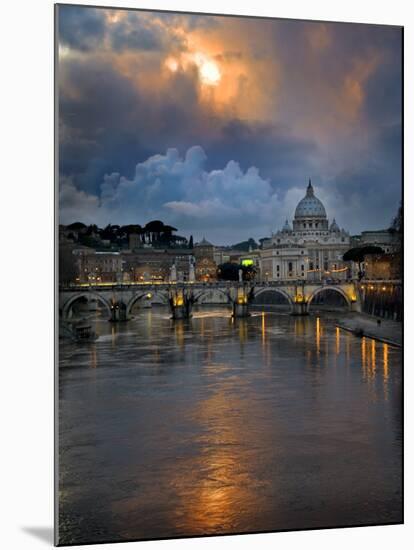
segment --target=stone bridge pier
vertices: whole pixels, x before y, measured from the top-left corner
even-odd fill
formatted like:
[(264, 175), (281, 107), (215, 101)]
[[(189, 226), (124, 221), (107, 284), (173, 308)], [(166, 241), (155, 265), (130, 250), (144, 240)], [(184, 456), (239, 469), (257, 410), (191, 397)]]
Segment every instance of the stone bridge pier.
[(181, 319), (188, 319), (191, 315), (193, 305), (195, 301), (194, 294), (192, 289), (180, 288), (175, 288), (170, 290), (169, 297), (169, 303), (172, 315), (172, 319), (176, 320)]
[(128, 320), (127, 311), (127, 306), (122, 302), (115, 302), (111, 304), (111, 315), (110, 320), (111, 322), (126, 321)]
[(243, 285), (244, 286), (232, 287), (229, 291), (229, 299), (232, 305), (232, 316), (235, 318), (241, 318), (250, 316), (249, 305), (253, 299), (254, 293), (254, 286), (250, 287)]
[(294, 302), (291, 307), (291, 315), (298, 316), (305, 316), (309, 314), (308, 307), (307, 309), (307, 304), (304, 302)]

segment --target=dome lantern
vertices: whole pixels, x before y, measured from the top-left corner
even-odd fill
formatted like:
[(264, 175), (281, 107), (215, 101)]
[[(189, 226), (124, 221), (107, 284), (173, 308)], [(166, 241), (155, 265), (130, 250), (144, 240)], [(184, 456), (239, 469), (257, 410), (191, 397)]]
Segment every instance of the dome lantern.
[(295, 215), (295, 219), (302, 218), (326, 218), (326, 213), (325, 208), (322, 202), (315, 196), (313, 187), (310, 179), (308, 186), (306, 190), (306, 194), (304, 198), (300, 200), (296, 208)]

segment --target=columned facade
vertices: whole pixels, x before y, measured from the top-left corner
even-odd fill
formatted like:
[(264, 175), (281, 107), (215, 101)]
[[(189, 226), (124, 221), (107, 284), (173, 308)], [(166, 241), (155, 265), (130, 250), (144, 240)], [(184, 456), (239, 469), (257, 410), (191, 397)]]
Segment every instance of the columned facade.
[(315, 195), (313, 187), (309, 180), (305, 196), (298, 204), (296, 208), (292, 226), (286, 221), (282, 229), (272, 234), (271, 238), (264, 241), (261, 253), (261, 278), (265, 281), (277, 281), (302, 280), (315, 281), (328, 280), (346, 280), (350, 275), (349, 267), (342, 259), (343, 254), (350, 248), (350, 238), (349, 233), (339, 227), (334, 218), (330, 225), (323, 203)]

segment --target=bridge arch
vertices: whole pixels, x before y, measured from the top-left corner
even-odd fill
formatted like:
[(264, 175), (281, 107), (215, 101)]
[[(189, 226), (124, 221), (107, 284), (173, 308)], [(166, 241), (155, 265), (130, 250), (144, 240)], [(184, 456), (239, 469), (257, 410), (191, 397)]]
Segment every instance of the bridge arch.
[(135, 293), (127, 304), (126, 307), (126, 315), (128, 320), (131, 313), (133, 306), (141, 299), (145, 298), (149, 293), (153, 297), (155, 296), (161, 300), (163, 304), (168, 305), (168, 299), (165, 293), (155, 291), (151, 290), (146, 290), (148, 291)]
[(265, 293), (271, 292), (277, 294), (281, 296), (286, 300), (288, 305), (292, 308), (293, 306), (293, 301), (291, 296), (285, 291), (279, 288), (275, 287), (264, 287), (255, 292), (254, 295), (254, 300), (261, 295)]
[(307, 301), (307, 307), (308, 311), (311, 304), (314, 298), (319, 294), (325, 291), (333, 291), (337, 293), (343, 297), (350, 311), (352, 308), (352, 304), (351, 300), (347, 294), (344, 289), (339, 286), (328, 285), (324, 285), (315, 289), (310, 296)]
[(199, 300), (209, 293), (217, 293), (221, 295), (225, 298), (224, 304), (226, 304), (230, 303), (230, 298), (228, 292), (219, 288), (215, 287), (216, 288), (210, 288), (203, 289), (196, 294), (195, 294), (194, 298), (194, 302), (197, 304), (203, 303)]
[(97, 293), (85, 292), (80, 292), (74, 295), (73, 295), (66, 300), (62, 307), (62, 318), (67, 319), (71, 308), (74, 303), (78, 300), (82, 298), (86, 298), (88, 300), (92, 298), (96, 299), (99, 302), (105, 307), (108, 313), (108, 318), (111, 318), (111, 305), (104, 297)]

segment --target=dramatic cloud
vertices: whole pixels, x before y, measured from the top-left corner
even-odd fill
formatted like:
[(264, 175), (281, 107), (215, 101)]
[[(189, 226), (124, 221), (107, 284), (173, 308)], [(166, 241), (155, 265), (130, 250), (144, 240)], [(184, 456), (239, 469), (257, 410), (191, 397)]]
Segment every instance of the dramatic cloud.
[(87, 51), (101, 46), (104, 39), (106, 29), (104, 13), (102, 10), (85, 9), (81, 7), (74, 6), (72, 7), (63, 7), (59, 8), (59, 42), (63, 45), (75, 49), (83, 51)]
[(205, 167), (207, 158), (203, 149), (199, 146), (193, 146), (181, 157), (176, 149), (169, 149), (165, 155), (155, 155), (136, 165), (134, 177), (129, 179), (117, 173), (104, 176), (98, 195), (89, 194), (77, 189), (70, 179), (61, 181), (60, 200), (61, 222), (66, 223), (72, 220), (75, 214), (90, 223), (132, 223), (139, 219), (144, 223), (155, 217), (159, 217), (174, 225), (178, 225), (183, 229), (190, 230), (197, 225), (195, 236), (200, 237), (202, 233), (207, 231), (217, 239), (221, 241), (223, 229), (235, 238), (240, 234), (240, 229), (237, 225), (242, 217), (244, 228), (259, 238), (272, 224), (274, 214), (287, 206), (281, 202), (268, 181), (261, 177), (257, 168), (251, 167), (243, 173), (237, 162), (230, 160), (223, 169), (207, 171)]
[(265, 235), (293, 216), (295, 201), (302, 198), (308, 177), (312, 177), (317, 193), (327, 206), (328, 214), (352, 232), (387, 226), (398, 207), (401, 191), (401, 30), (393, 27), (186, 15), (181, 14), (59, 6), (59, 81), (60, 159), (62, 220), (69, 222), (78, 220), (100, 223), (144, 222), (158, 217), (178, 227), (181, 233), (203, 236), (220, 243)]
[(160, 20), (152, 17), (146, 17), (141, 13), (132, 11), (114, 24), (111, 30), (111, 45), (116, 52), (121, 52), (125, 50), (159, 51), (164, 50), (183, 50), (187, 47), (185, 37), (174, 32), (174, 28), (161, 24)]

